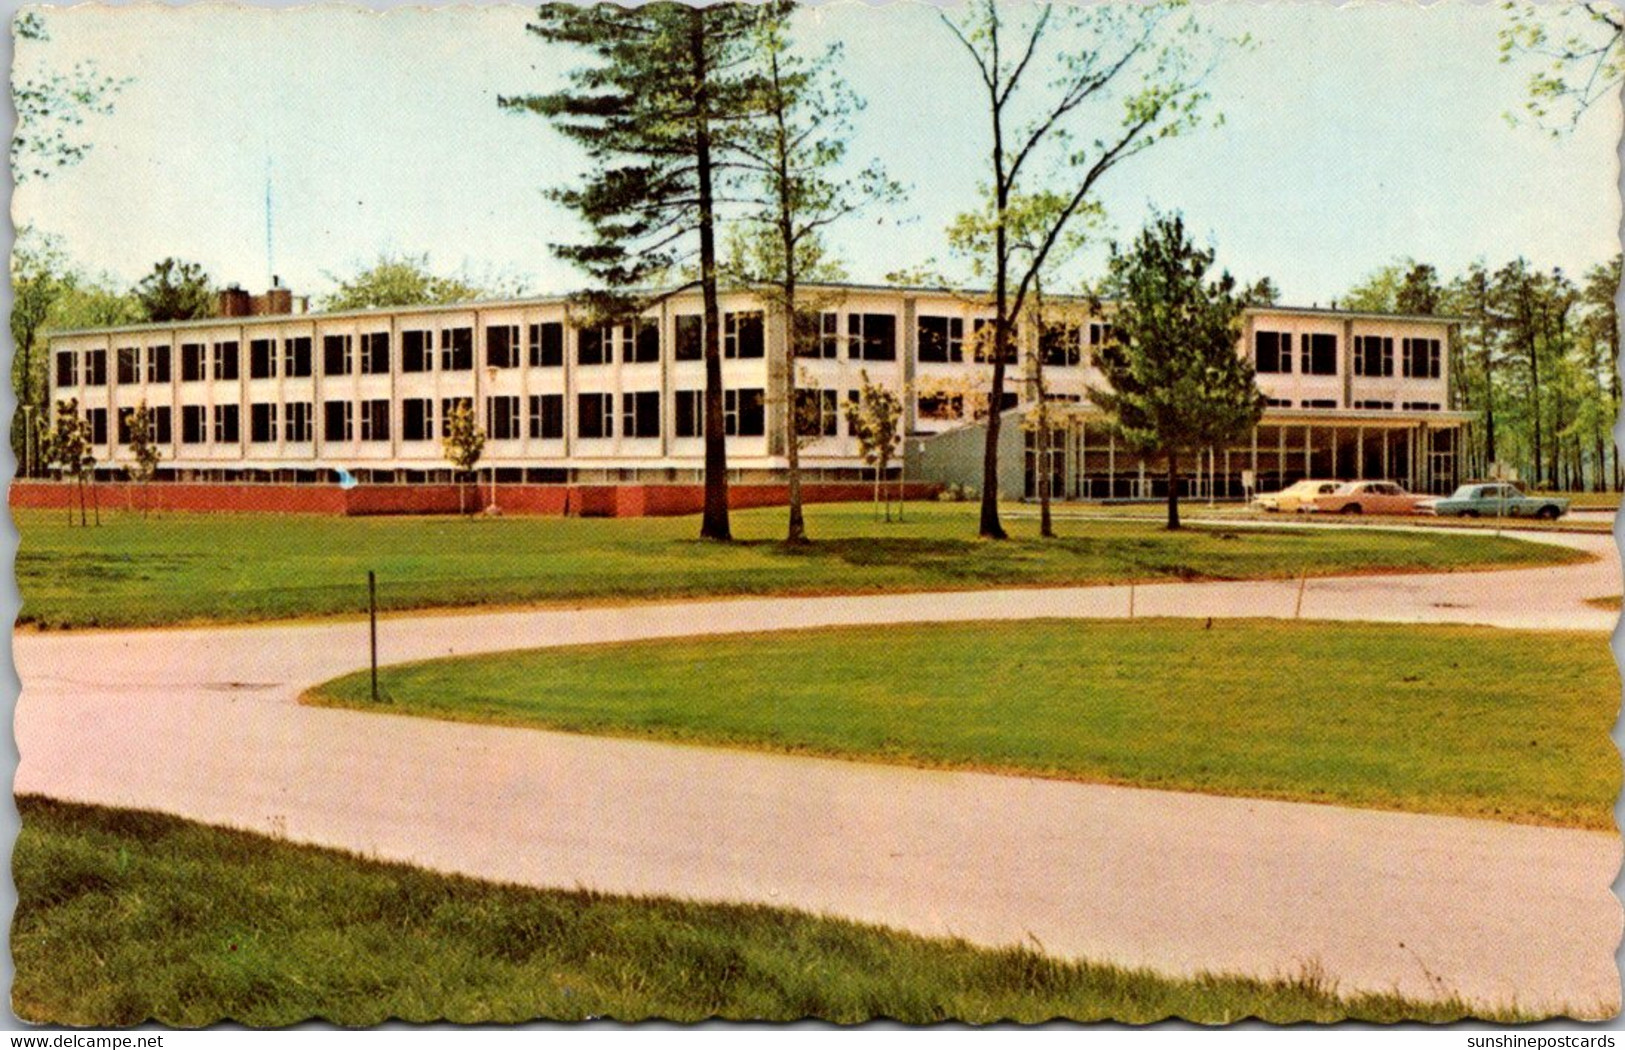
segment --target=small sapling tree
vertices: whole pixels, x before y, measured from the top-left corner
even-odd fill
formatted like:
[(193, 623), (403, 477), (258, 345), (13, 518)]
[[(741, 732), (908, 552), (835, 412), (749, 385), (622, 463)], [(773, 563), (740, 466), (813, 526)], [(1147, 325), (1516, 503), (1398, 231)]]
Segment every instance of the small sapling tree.
[(467, 514), (467, 477), (472, 476), (482, 456), (486, 437), (484, 430), (477, 423), (471, 403), (465, 399), (456, 399), (445, 417), (442, 439), (444, 456), (463, 477), (459, 479), (460, 511)]
[(883, 491), (885, 491), (885, 521), (891, 521), (889, 490), (884, 490), (883, 479), (898, 448), (902, 415), (902, 400), (896, 393), (882, 385), (873, 383), (865, 370), (861, 374), (859, 397), (856, 401), (848, 401), (845, 408), (849, 431), (858, 440), (861, 458), (874, 469), (876, 517), (880, 515)]

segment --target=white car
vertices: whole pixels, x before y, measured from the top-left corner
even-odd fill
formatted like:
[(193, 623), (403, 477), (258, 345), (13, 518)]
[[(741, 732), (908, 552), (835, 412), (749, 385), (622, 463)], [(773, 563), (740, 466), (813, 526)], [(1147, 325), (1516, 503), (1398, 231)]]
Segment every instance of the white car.
[(1277, 493), (1259, 495), (1249, 504), (1250, 508), (1270, 512), (1303, 512), (1313, 509), (1315, 497), (1331, 494), (1344, 483), (1338, 480), (1318, 479), (1307, 479), (1298, 482)]

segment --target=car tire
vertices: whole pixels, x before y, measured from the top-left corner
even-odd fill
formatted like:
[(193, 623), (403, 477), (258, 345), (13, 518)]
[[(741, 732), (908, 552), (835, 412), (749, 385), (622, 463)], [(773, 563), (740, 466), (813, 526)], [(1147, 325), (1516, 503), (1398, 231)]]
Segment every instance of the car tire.
[(1346, 515), (1352, 514), (1357, 515), (1362, 513), (1362, 508), (1358, 503), (1346, 505), (1339, 512)]
[(1470, 509), (1463, 512), (1462, 516), (1469, 518), (1476, 519), (1480, 517), (1480, 511)]
[(1549, 521), (1556, 521), (1560, 516), (1561, 512), (1559, 508), (1553, 505), (1547, 505), (1540, 508), (1536, 515), (1539, 519)]

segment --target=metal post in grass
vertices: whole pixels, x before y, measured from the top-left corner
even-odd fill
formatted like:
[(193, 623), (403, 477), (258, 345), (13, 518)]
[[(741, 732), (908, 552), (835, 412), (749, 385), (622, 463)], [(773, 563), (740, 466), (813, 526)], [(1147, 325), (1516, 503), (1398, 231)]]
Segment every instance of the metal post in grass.
[(1128, 594), (1129, 601), (1128, 606), (1128, 617), (1131, 621), (1135, 615), (1135, 584), (1131, 581), (1129, 585)]
[(1304, 595), (1307, 579), (1307, 567), (1302, 570), (1300, 577), (1300, 585), (1298, 589), (1295, 607), (1294, 619), (1301, 619), (1301, 613)]
[(377, 644), (376, 599), (376, 577), (373, 571), (369, 569), (368, 575), (371, 690), (371, 700), (375, 703), (379, 702)]

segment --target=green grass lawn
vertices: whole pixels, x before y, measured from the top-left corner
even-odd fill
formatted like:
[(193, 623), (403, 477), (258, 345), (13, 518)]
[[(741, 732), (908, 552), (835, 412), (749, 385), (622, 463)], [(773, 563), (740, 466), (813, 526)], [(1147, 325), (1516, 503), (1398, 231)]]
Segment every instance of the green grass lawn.
[[(1619, 706), (1619, 680), (1605, 638), (1594, 635), (1403, 625), (1164, 620), (1160, 621), (1038, 621), (848, 628), (541, 650), (388, 667), (380, 673), (388, 710), (435, 717), (1189, 790), (1608, 829), (1620, 783), (1619, 759), (1608, 735)], [(310, 701), (370, 708), (367, 676), (361, 673), (320, 686)]]
[(892, 591), (1147, 580), (1259, 577), (1528, 565), (1581, 559), (1578, 553), (1479, 535), (1398, 534), (1362, 529), (1326, 531), (1192, 529), (1170, 535), (1151, 522), (1062, 522), (1059, 540), (1039, 542), (1033, 522), (1011, 522), (1016, 539), (998, 544), (976, 540), (973, 504), (910, 505), (906, 524), (875, 522), (867, 505), (810, 506), (809, 526), (816, 543), (803, 549), (782, 545), (785, 511), (770, 508), (733, 514), (737, 544), (721, 545), (697, 541), (697, 519), (564, 519), (352, 518), (256, 515), (108, 514), (101, 528), (69, 528), (55, 511), (14, 511), (22, 539), (14, 568), (24, 603), (19, 622), (48, 628), (132, 626), (357, 614), (365, 610), (367, 570), (377, 573), (383, 609), (637, 600), (700, 596)]
[[(808, 1016), (847, 1024), (884, 1016), (910, 1022), (1113, 1018), (1138, 1024), (1172, 1016), (1217, 1024), (1255, 1015), (1277, 1022), (1358, 1019), (1450, 1021), (1470, 1012), (1461, 1003), (1417, 1004), (1384, 994), (1343, 998), (1311, 968), (1295, 978), (1270, 982), (1219, 976), (1177, 981), (1141, 971), (1054, 960), (1024, 949), (990, 950), (783, 910), (536, 890), (451, 877), (151, 814), (20, 798), (22, 826), (12, 857), (18, 901), (11, 934), (14, 1009), (25, 1021), (96, 1027), (133, 1025), (149, 1018), (176, 1026), (201, 1026), (226, 1018), (257, 1026), (283, 1025), (315, 1016), (354, 1027), (387, 1021), (515, 1022), (535, 1018), (801, 1019)], [(1532, 1019), (1493, 1004), (1474, 1013), (1505, 1022)]]

